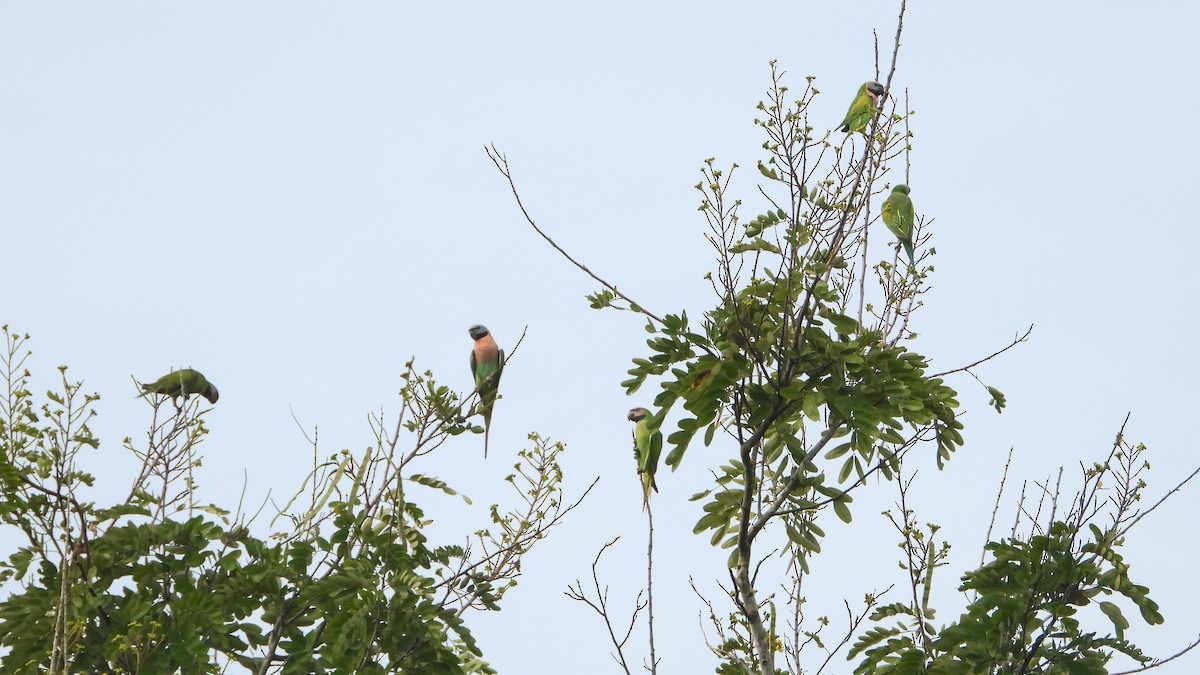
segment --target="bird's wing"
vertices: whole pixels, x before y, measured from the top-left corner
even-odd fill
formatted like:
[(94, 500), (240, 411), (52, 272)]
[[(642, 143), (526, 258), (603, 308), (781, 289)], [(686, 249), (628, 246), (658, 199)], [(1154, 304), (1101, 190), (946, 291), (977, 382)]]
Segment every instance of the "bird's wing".
[(897, 215), (900, 225), (905, 232), (911, 234), (915, 223), (915, 217), (914, 208), (911, 199), (906, 196), (897, 206)]

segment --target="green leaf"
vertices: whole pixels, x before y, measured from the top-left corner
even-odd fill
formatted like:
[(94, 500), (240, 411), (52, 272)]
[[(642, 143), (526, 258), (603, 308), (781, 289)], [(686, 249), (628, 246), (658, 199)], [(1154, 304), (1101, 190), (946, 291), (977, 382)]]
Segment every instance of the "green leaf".
[(1004, 394), (999, 390), (991, 386), (985, 386), (992, 398), (988, 403), (1000, 414), (1006, 405), (1006, 399)]
[(693, 534), (699, 534), (704, 531), (710, 529), (715, 529), (728, 521), (728, 515), (722, 511), (718, 512), (709, 513), (699, 519), (693, 529)]
[(813, 421), (820, 421), (820, 406), (824, 401), (824, 395), (819, 391), (814, 389), (806, 392), (802, 404), (802, 411), (807, 418)]
[(848, 457), (839, 472), (838, 482), (843, 483), (848, 479), (854, 469), (855, 461), (855, 457), (853, 456)]
[[(830, 312), (823, 315), (829, 319), (834, 326), (837, 332), (848, 335), (854, 334), (859, 331), (859, 323), (853, 318), (838, 313)], [(858, 357), (858, 362), (861, 362), (861, 357)], [(851, 358), (848, 355), (845, 359)]]
[(852, 515), (848, 506), (841, 500), (836, 500), (832, 503), (836, 515), (845, 523), (850, 523), (852, 520)]
[(835, 459), (842, 456), (854, 446), (851, 442), (845, 442), (828, 451), (824, 456), (828, 459)]
[(782, 253), (777, 245), (759, 237), (755, 237), (747, 241), (738, 242), (729, 247), (729, 252), (733, 254), (738, 254), (750, 252), (768, 252), (776, 254)]
[(592, 309), (602, 309), (608, 307), (613, 307), (612, 303), (616, 296), (611, 290), (604, 289), (595, 293), (587, 295), (586, 298), (589, 302)]
[(1113, 603), (1105, 601), (1098, 603), (1101, 610), (1112, 622), (1116, 631), (1118, 639), (1123, 639), (1125, 630), (1130, 626), (1129, 622), (1123, 615), (1119, 607)]

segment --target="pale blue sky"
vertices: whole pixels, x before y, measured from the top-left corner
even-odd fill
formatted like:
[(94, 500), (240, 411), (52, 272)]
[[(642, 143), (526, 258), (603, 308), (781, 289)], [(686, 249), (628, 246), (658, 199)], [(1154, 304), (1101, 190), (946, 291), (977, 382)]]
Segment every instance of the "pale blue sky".
[[(0, 271), (5, 279), (0, 322), (33, 334), (34, 366), (44, 390), (61, 362), (103, 396), (96, 428), (105, 442), (92, 467), (118, 493), (127, 482), (120, 438), (142, 432), (147, 412), (129, 384), (186, 364), (202, 370), (221, 388), (200, 482), (207, 500), (233, 505), (248, 470), (250, 500), (293, 490), (306, 473), (309, 452), (288, 411), (319, 429), (327, 452), (368, 444), (367, 412), (396, 410), (399, 371), (411, 356), (455, 387), (469, 386), (467, 325), (482, 321), (505, 347), (529, 326), (522, 351), (506, 370), (486, 465), (476, 438), (450, 445), (428, 470), (474, 497), (476, 510), (432, 494), (420, 500), (447, 533), (476, 529), (487, 518), (482, 506), (506, 495), (498, 480), (531, 430), (566, 442), (569, 491), (603, 476), (594, 496), (529, 561), (500, 614), (470, 617), (488, 660), (503, 673), (615, 672), (596, 617), (561, 594), (606, 539), (625, 532), (607, 567), (615, 596), (630, 601), (641, 578), (642, 524), (628, 448), (627, 409), (650, 398), (626, 398), (617, 383), (644, 348), (642, 322), (626, 314), (593, 312), (582, 298), (596, 286), (561, 260), (524, 224), (482, 147), (493, 141), (508, 154), (528, 207), (557, 241), (657, 312), (704, 310), (708, 246), (693, 187), (703, 158), (753, 167), (761, 141), (752, 120), (776, 58), (798, 86), (810, 74), (822, 92), (813, 109), (834, 125), (860, 82), (873, 76), (872, 28), (889, 44), (897, 3), (853, 3), (335, 3), (0, 3)], [(940, 370), (968, 363), (1035, 323), (1034, 340), (979, 373), (1008, 394), (1010, 408), (998, 417), (970, 378), (955, 381), (966, 409), (966, 444), (943, 473), (924, 468), (920, 518), (939, 522), (956, 547), (939, 621), (958, 616), (957, 576), (976, 563), (1006, 452), (1014, 447), (1013, 481), (1100, 459), (1127, 411), (1134, 412), (1127, 435), (1151, 445), (1151, 494), (1157, 496), (1198, 464), (1188, 430), (1194, 394), (1195, 292), (1196, 81), (1200, 10), (1182, 3), (914, 3), (910, 5), (895, 87), (908, 87), (914, 109), (913, 200), (934, 223), (935, 288), (917, 319), (918, 347)], [(659, 479), (657, 607), (663, 672), (711, 672), (686, 574), (712, 592), (726, 556), (690, 534), (700, 508), (686, 501), (723, 457), (716, 449), (690, 452), (683, 470)], [(1153, 655), (1165, 655), (1195, 638), (1196, 487), (1165, 505), (1130, 538), (1133, 578), (1150, 586), (1168, 624), (1149, 630), (1135, 619), (1131, 636)], [(840, 603), (897, 580), (895, 537), (876, 514), (896, 498), (883, 485), (858, 498), (854, 527), (832, 526), (809, 593), (809, 615), (844, 616)], [(1168, 675), (1194, 672), (1195, 658), (1157, 670)], [(753, 196), (752, 168), (740, 189)]]

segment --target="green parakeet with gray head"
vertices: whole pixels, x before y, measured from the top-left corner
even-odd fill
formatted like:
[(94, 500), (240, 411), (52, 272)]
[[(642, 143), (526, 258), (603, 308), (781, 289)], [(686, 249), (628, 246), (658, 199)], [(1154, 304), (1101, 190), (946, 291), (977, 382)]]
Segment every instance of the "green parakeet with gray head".
[(640, 407), (635, 407), (629, 411), (627, 419), (635, 423), (633, 434), (635, 456), (643, 489), (643, 511), (648, 505), (651, 491), (658, 491), (655, 480), (655, 476), (662, 448), (662, 433), (656, 429), (652, 431), (650, 425), (653, 419), (648, 409)]
[(470, 367), (479, 396), (479, 408), (484, 418), (485, 434), (485, 460), (487, 455), (489, 433), (493, 407), (497, 396), (498, 387), (504, 365), (504, 352), (500, 349), (485, 326), (476, 324), (468, 328), (468, 333), (475, 343), (470, 356)]
[(219, 395), (217, 388), (211, 383), (198, 371), (189, 368), (177, 371), (173, 371), (152, 383), (139, 383), (145, 394), (151, 393), (169, 396), (173, 398), (181, 396), (186, 400), (190, 394), (200, 394), (212, 404), (217, 402)]
[(913, 235), (915, 218), (913, 205), (909, 195), (910, 190), (906, 185), (900, 184), (894, 187), (892, 192), (883, 203), (881, 210), (882, 219), (890, 231), (895, 235), (907, 254), (910, 266), (914, 265), (914, 256)]
[(879, 102), (887, 96), (883, 85), (875, 81), (869, 81), (861, 85), (841, 124), (840, 130), (847, 133), (864, 132), (871, 120), (879, 111)]

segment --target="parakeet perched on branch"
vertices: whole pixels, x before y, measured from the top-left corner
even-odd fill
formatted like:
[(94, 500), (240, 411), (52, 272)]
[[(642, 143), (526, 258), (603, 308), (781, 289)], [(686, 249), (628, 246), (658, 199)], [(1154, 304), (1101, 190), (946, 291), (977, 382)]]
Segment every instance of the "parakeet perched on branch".
[(484, 418), (485, 434), (485, 460), (487, 455), (491, 416), (504, 364), (504, 352), (500, 349), (485, 326), (476, 324), (467, 330), (474, 343), (470, 358), (470, 367), (479, 396), (479, 408)]
[(883, 85), (875, 81), (868, 81), (860, 87), (840, 126), (840, 130), (847, 133), (864, 132), (875, 114), (879, 113), (879, 103), (886, 95)]
[(881, 210), (882, 219), (891, 232), (895, 235), (907, 254), (910, 266), (914, 264), (913, 232), (915, 219), (913, 205), (909, 195), (910, 190), (906, 185), (900, 184), (894, 187), (892, 192), (883, 203)]
[(650, 424), (652, 419), (647, 408), (637, 407), (629, 411), (627, 419), (636, 423), (633, 432), (634, 448), (643, 490), (643, 511), (648, 505), (651, 491), (658, 491), (655, 480), (655, 476), (662, 448), (662, 433), (657, 430), (651, 431)]
[(211, 383), (198, 371), (189, 368), (177, 371), (173, 371), (152, 383), (139, 383), (144, 392), (169, 396), (173, 398), (181, 396), (186, 400), (189, 395), (198, 394), (204, 397), (213, 405), (217, 402), (219, 395), (217, 388)]

